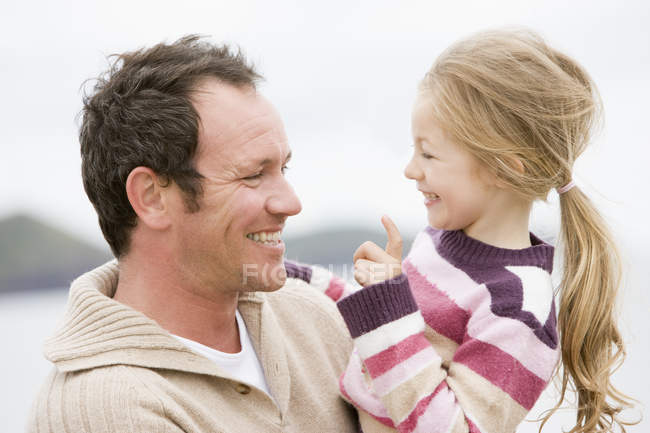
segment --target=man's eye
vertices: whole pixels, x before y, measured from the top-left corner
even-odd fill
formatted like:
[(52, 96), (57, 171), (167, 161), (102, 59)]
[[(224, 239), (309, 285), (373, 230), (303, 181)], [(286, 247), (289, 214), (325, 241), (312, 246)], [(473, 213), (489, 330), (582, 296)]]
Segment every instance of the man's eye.
[(261, 172), (260, 172), (253, 175), (242, 178), (245, 180), (255, 180), (261, 178), (263, 173)]
[(421, 156), (425, 159), (430, 159), (434, 158), (434, 156), (425, 152), (421, 153)]

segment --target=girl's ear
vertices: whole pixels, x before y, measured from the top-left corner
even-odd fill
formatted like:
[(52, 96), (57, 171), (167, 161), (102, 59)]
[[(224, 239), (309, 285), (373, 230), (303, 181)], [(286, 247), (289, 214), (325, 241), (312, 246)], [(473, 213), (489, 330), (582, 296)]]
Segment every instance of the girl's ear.
[[(522, 160), (515, 156), (510, 156), (508, 155), (503, 157), (498, 158), (499, 163), (504, 165), (510, 168), (515, 170), (517, 172), (522, 175), (525, 173), (525, 167)], [(495, 177), (496, 181), (495, 180), (495, 185), (501, 188), (507, 187), (496, 175)]]
[(525, 168), (523, 163), (521, 159), (517, 157), (513, 156), (509, 156), (511, 157), (507, 157), (507, 160), (508, 164), (518, 172), (523, 175), (525, 171)]

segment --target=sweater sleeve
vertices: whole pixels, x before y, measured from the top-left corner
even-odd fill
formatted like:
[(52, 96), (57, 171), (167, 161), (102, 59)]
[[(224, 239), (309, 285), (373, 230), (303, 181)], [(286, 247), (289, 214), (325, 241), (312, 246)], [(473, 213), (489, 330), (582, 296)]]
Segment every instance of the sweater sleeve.
[[(404, 275), (365, 288), (338, 303), (338, 307), (354, 340), (355, 350), (340, 381), (341, 392), (346, 399), (384, 425), (402, 432), (455, 432), (512, 433), (530, 410), (551, 377), (539, 377), (526, 369), (517, 359), (504, 353), (496, 347), (465, 335), (448, 366), (443, 365), (442, 358), (425, 335), (426, 323), (411, 292), (408, 279)], [(469, 326), (482, 328), (481, 335), (491, 335), (491, 341), (500, 340), (498, 345), (505, 346), (521, 343), (521, 336), (502, 327), (503, 322), (487, 320), (479, 311), (470, 317)], [(523, 348), (534, 359), (538, 345)]]
[(182, 429), (166, 416), (162, 402), (145, 388), (136, 386), (122, 375), (109, 373), (110, 369), (98, 369), (75, 373), (67, 373), (53, 372), (45, 383), (33, 404), (26, 431), (32, 433), (82, 432), (90, 433), (121, 432), (140, 432), (183, 433)]
[(287, 277), (292, 278), (297, 278), (307, 283), (313, 288), (323, 293), (335, 302), (344, 298), (357, 291), (360, 288), (339, 277), (329, 270), (317, 265), (311, 265), (303, 264), (291, 261), (285, 261), (285, 268), (287, 273)]

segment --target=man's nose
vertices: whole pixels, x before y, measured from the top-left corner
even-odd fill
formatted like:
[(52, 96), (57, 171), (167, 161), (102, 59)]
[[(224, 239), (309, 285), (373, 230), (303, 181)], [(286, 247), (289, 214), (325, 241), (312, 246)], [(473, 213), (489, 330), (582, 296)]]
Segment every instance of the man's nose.
[(283, 176), (279, 181), (271, 196), (267, 202), (267, 209), (269, 213), (287, 216), (297, 215), (302, 209), (301, 203), (293, 188)]

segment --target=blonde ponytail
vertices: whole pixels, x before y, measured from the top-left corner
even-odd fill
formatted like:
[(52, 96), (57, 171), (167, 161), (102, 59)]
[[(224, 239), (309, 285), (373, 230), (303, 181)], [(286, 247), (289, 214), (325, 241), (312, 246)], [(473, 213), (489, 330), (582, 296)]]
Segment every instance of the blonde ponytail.
[(561, 221), (561, 242), (564, 247), (564, 265), (560, 295), (560, 305), (558, 319), (563, 364), (560, 400), (555, 408), (543, 420), (541, 428), (552, 414), (563, 402), (567, 390), (571, 383), (577, 395), (577, 423), (570, 433), (578, 433), (598, 431), (612, 431), (616, 424), (625, 432), (624, 425), (631, 425), (619, 418), (619, 412), (630, 405), (627, 397), (616, 389), (611, 382), (610, 375), (623, 362), (625, 355), (624, 344), (617, 326), (616, 313), (616, 299), (621, 277), (620, 258), (615, 244), (604, 221), (586, 195), (576, 187), (560, 195)]

